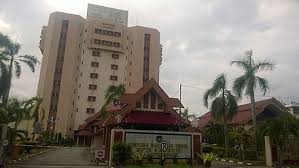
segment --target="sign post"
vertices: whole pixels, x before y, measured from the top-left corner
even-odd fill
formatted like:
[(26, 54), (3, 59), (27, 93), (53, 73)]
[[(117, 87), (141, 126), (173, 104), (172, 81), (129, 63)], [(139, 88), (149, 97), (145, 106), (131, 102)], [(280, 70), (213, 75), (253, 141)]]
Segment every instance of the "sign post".
[(1, 141), (0, 148), (0, 168), (2, 168), (4, 166), (5, 160), (5, 155), (6, 155), (5, 151), (6, 147), (9, 143), (9, 142), (6, 138), (7, 136), (8, 126), (4, 124), (0, 124), (0, 143)]

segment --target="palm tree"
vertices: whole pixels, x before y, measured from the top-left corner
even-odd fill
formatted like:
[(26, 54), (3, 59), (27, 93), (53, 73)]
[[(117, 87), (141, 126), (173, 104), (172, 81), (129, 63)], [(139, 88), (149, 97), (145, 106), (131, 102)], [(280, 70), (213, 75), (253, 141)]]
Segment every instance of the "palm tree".
[(288, 138), (292, 135), (298, 137), (299, 135), (299, 120), (287, 112), (283, 112), (280, 116), (274, 118), (267, 121), (263, 129), (263, 134), (271, 137), (277, 146), (277, 155), (279, 163), (280, 164), (282, 164), (282, 156), (285, 151), (284, 150), (286, 146)]
[(25, 117), (27, 121), (27, 133), (29, 130), (29, 121), (33, 119), (34, 119), (34, 125), (41, 120), (41, 122), (44, 118), (44, 116), (45, 112), (43, 108), (40, 108), (41, 104), (43, 99), (38, 97), (33, 97), (26, 101), (26, 102), (24, 106), (24, 109), (27, 110), (29, 115), (28, 115)]
[(233, 86), (233, 90), (239, 99), (243, 96), (243, 91), (246, 96), (250, 97), (251, 103), (251, 109), (253, 126), (255, 131), (256, 147), (256, 157), (258, 157), (258, 144), (257, 135), (256, 124), (255, 103), (255, 95), (254, 93), (257, 86), (259, 86), (264, 96), (269, 88), (269, 85), (267, 80), (256, 75), (258, 72), (266, 70), (272, 70), (274, 67), (274, 63), (273, 65), (270, 61), (264, 60), (266, 61), (257, 61), (253, 60), (252, 55), (252, 51), (248, 51), (250, 52), (246, 52), (247, 56), (238, 59), (231, 62), (231, 65), (235, 65), (239, 67), (244, 71), (243, 75), (235, 79)]
[(181, 116), (184, 120), (185, 118), (185, 121), (190, 121), (191, 120), (192, 121), (196, 119), (196, 116), (192, 114), (189, 114), (189, 109), (187, 108), (185, 109), (184, 110), (181, 114)]
[(1, 77), (0, 84), (2, 88), (1, 90), (0, 88), (0, 97), (2, 97), (2, 103), (6, 105), (8, 101), (11, 86), (11, 82), (13, 74), (13, 70), (14, 72), (16, 77), (19, 78), (21, 74), (21, 66), (20, 62), (25, 64), (30, 68), (32, 72), (35, 72), (35, 68), (38, 63), (39, 63), (38, 59), (34, 56), (28, 55), (16, 55), (20, 52), (21, 45), (18, 43), (13, 42), (9, 37), (0, 33), (0, 59)]
[(213, 84), (212, 88), (211, 88), (205, 92), (203, 100), (204, 102), (204, 106), (208, 108), (209, 106), (209, 99), (213, 99), (210, 106), (211, 113), (214, 120), (223, 120), (224, 130), (225, 145), (226, 151), (226, 157), (228, 154), (228, 149), (227, 128), (227, 121), (232, 119), (235, 114), (236, 114), (237, 110), (237, 103), (235, 97), (231, 93), (226, 87), (226, 81), (224, 73), (217, 76), (217, 77)]
[(105, 117), (106, 113), (106, 109), (105, 111), (107, 105), (112, 102), (115, 104), (116, 104), (118, 99), (125, 93), (125, 85), (121, 84), (120, 84), (117, 86), (111, 85), (107, 90), (105, 96), (105, 102), (100, 111), (101, 111), (101, 112)]

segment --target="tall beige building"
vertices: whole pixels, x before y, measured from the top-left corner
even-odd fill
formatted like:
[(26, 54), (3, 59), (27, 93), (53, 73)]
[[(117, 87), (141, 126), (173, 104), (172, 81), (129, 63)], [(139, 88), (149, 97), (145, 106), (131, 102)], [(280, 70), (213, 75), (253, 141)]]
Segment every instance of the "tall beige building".
[(84, 120), (96, 112), (100, 110), (104, 102), (105, 93), (110, 85), (125, 84), (128, 93), (133, 93), (143, 86), (146, 81), (152, 78), (159, 82), (159, 69), (161, 62), (161, 53), (160, 36), (159, 32), (155, 29), (137, 26), (131, 27), (127, 27), (128, 19), (128, 13), (127, 11), (89, 4), (86, 19), (82, 18), (81, 16), (57, 12), (50, 14), (48, 25), (43, 27), (41, 34), (40, 48), (43, 54), (42, 64), (38, 88), (38, 96), (43, 98), (42, 106), (46, 113), (46, 119), (44, 123), (44, 129), (65, 135), (72, 136), (74, 132)]

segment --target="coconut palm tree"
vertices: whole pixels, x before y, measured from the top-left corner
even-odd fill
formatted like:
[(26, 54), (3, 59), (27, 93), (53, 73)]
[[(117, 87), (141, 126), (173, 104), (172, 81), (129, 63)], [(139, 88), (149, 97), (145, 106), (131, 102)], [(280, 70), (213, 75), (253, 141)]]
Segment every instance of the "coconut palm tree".
[(39, 63), (38, 59), (34, 56), (30, 55), (18, 55), (19, 51), (20, 51), (21, 45), (18, 43), (13, 42), (9, 37), (0, 33), (0, 59), (1, 77), (0, 86), (1, 84), (2, 88), (0, 91), (2, 99), (3, 104), (7, 104), (7, 103), (9, 96), (11, 86), (11, 82), (14, 71), (16, 77), (19, 78), (21, 75), (22, 70), (21, 69), (21, 63), (25, 64), (30, 68), (32, 72), (35, 72), (35, 68), (38, 63)]
[(43, 99), (38, 97), (33, 97), (26, 101), (26, 102), (24, 106), (24, 109), (27, 110), (29, 115), (26, 116), (27, 124), (27, 133), (29, 130), (29, 121), (33, 119), (34, 119), (34, 125), (41, 120), (42, 121), (44, 119), (45, 111), (42, 107), (41, 109), (40, 106), (42, 102)]
[[(235, 79), (233, 86), (233, 90), (239, 99), (240, 98), (242, 97), (243, 93), (247, 96), (250, 97), (251, 105), (251, 109), (253, 126), (255, 130), (256, 144), (257, 146), (258, 142), (257, 137), (256, 123), (255, 104), (255, 93), (254, 93), (257, 86), (259, 86), (264, 96), (269, 88), (269, 86), (268, 81), (264, 78), (262, 78), (256, 75), (258, 72), (266, 70), (272, 70), (274, 67), (274, 63), (273, 65), (270, 61), (264, 60), (266, 61), (255, 61), (252, 57), (252, 51), (247, 51), (245, 57), (239, 58), (231, 62), (231, 65), (235, 65), (242, 69), (245, 73), (243, 75)], [(256, 157), (258, 157), (258, 147), (256, 146)]]
[(105, 102), (101, 109), (102, 110), (100, 110), (104, 117), (107, 113), (106, 112), (106, 107), (109, 103), (113, 102), (114, 104), (118, 103), (116, 102), (125, 92), (125, 85), (121, 84), (117, 86), (112, 85), (110, 86), (109, 87), (106, 92), (105, 97)]
[(213, 99), (210, 105), (210, 109), (212, 116), (213, 119), (217, 121), (222, 120), (224, 127), (225, 146), (226, 150), (226, 157), (228, 153), (228, 148), (227, 127), (227, 123), (228, 119), (230, 121), (237, 112), (237, 103), (234, 95), (232, 95), (230, 91), (226, 89), (226, 79), (224, 74), (219, 74), (213, 84), (212, 88), (211, 88), (205, 92), (203, 100), (204, 104), (204, 106), (208, 108), (209, 106), (209, 99)]

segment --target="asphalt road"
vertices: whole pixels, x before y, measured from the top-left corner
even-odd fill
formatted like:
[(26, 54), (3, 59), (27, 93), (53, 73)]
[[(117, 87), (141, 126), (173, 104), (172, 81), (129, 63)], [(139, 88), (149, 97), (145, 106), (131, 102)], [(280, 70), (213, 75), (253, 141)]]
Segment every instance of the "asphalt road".
[(14, 164), (9, 166), (11, 168), (26, 168), (30, 167), (35, 168), (39, 167), (42, 168), (68, 168), (75, 167), (86, 168), (93, 167), (91, 162), (90, 161), (90, 156), (89, 151), (87, 147), (63, 147), (58, 149), (39, 155), (34, 157), (28, 160), (22, 161), (20, 161)]

